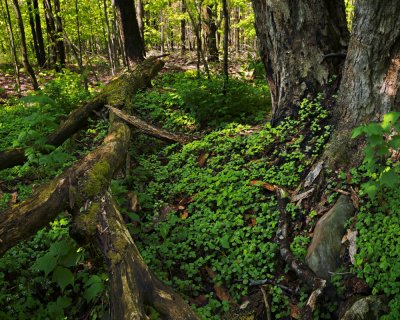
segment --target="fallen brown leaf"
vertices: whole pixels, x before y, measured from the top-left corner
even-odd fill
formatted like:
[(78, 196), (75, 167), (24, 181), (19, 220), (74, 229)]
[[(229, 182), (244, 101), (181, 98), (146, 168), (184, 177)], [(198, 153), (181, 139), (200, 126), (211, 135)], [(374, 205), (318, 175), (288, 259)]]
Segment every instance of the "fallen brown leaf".
[(291, 313), (291, 317), (295, 319), (300, 319), (300, 315), (301, 311), (299, 306), (294, 304), (290, 304)]
[(261, 181), (257, 180), (252, 180), (250, 183), (250, 185), (255, 186), (259, 186), (267, 190), (272, 192), (276, 190), (276, 186), (273, 185), (266, 182)]
[(207, 159), (209, 155), (208, 153), (202, 152), (199, 156), (198, 160), (198, 164), (200, 168), (204, 167), (206, 164)]
[(180, 217), (183, 221), (184, 220), (188, 218), (189, 214), (187, 210), (185, 210)]

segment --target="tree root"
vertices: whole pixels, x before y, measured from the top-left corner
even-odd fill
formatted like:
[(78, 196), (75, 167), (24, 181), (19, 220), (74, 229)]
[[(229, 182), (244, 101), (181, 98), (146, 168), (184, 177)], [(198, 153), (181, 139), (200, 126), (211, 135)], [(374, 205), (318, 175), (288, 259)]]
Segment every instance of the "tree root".
[(151, 125), (137, 117), (132, 115), (128, 115), (124, 113), (120, 110), (111, 106), (108, 106), (111, 112), (113, 112), (116, 116), (125, 121), (146, 134), (156, 138), (170, 142), (176, 142), (181, 144), (185, 144), (193, 141), (195, 138), (188, 136), (182, 134), (172, 133), (163, 129), (158, 128), (152, 125)]
[(277, 188), (276, 193), (278, 201), (278, 206), (280, 214), (280, 220), (277, 235), (280, 246), (280, 254), (283, 259), (291, 268), (296, 274), (300, 280), (313, 290), (304, 309), (302, 311), (301, 320), (312, 320), (312, 314), (315, 308), (319, 298), (323, 293), (326, 287), (326, 280), (317, 277), (311, 269), (307, 265), (296, 258), (290, 249), (290, 243), (288, 238), (289, 220), (286, 210), (286, 206), (290, 199), (288, 194), (282, 188)]

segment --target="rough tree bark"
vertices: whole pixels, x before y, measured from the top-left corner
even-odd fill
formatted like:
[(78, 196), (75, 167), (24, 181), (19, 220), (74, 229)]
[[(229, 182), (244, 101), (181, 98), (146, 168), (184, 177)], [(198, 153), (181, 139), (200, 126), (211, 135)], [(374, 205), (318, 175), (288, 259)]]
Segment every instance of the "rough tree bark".
[[(144, 305), (150, 305), (167, 319), (194, 320), (198, 318), (188, 305), (169, 287), (160, 282), (148, 268), (139, 253), (109, 192), (110, 181), (124, 162), (131, 136), (129, 127), (116, 119), (102, 145), (53, 180), (36, 191), (34, 195), (0, 215), (0, 255), (22, 240), (27, 238), (54, 219), (59, 212), (66, 210), (72, 214), (73, 222), (73, 236), (96, 243), (99, 250), (103, 255), (108, 268), (110, 281), (109, 291), (111, 319), (147, 319)], [(135, 71), (117, 79), (110, 88), (113, 106), (128, 107), (133, 96), (132, 88), (136, 88), (143, 82), (148, 84), (150, 80), (162, 67), (162, 62), (153, 59), (144, 62)]]
[[(360, 153), (363, 144), (359, 141), (351, 142), (350, 133), (354, 127), (367, 122), (380, 119), (384, 113), (394, 110), (400, 111), (400, 23), (398, 16), (400, 9), (400, 2), (396, 0), (381, 2), (370, 0), (359, 0), (355, 2), (355, 12), (348, 49), (347, 44), (348, 35), (344, 13), (343, 2), (304, 0), (297, 1), (253, 0), (256, 19), (256, 29), (260, 42), (260, 49), (273, 99), (273, 122), (291, 113), (303, 98), (321, 91), (331, 76), (337, 75), (341, 81), (337, 101), (331, 110), (333, 117), (332, 122), (336, 127), (329, 146), (323, 156), (329, 167), (346, 169), (360, 161)], [(281, 242), (281, 256), (297, 273), (298, 277), (307, 283), (309, 279), (316, 280), (312, 275), (304, 277), (306, 269), (296, 262), (294, 266), (288, 241)], [(322, 292), (323, 286), (313, 292), (309, 302), (315, 303), (316, 299)], [(283, 219), (279, 229), (287, 230)], [(284, 233), (280, 235), (285, 238)]]
[(266, 70), (267, 79), (271, 90), (273, 109), (272, 122), (274, 123), (284, 116), (291, 114), (302, 99), (308, 95), (316, 95), (333, 75), (339, 75), (343, 61), (343, 55), (348, 45), (348, 33), (343, 2), (327, 0), (301, 0), (297, 1), (283, 0), (253, 0), (257, 35), (259, 39), (261, 56)]
[(342, 166), (347, 167), (356, 163), (361, 158), (359, 141), (351, 141), (350, 136), (351, 130), (360, 124), (381, 119), (382, 115), (390, 111), (400, 111), (400, 21), (398, 17), (400, 10), (400, 1), (390, 0), (383, 2), (378, 2), (370, 0), (358, 0), (355, 4), (355, 13), (352, 28), (352, 33), (346, 60), (343, 71), (343, 77), (339, 91), (338, 101), (334, 113), (334, 121), (337, 125), (336, 132), (331, 140), (331, 144), (327, 151), (326, 156), (332, 167)]

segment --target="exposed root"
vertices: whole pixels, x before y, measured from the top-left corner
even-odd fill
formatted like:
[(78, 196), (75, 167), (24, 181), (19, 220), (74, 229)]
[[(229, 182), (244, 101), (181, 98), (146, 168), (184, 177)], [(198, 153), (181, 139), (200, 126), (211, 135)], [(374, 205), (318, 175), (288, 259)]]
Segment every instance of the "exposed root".
[(315, 308), (319, 298), (324, 292), (326, 285), (326, 280), (318, 278), (314, 273), (307, 265), (296, 258), (290, 249), (290, 244), (288, 236), (289, 226), (289, 219), (286, 210), (286, 206), (290, 199), (288, 194), (282, 188), (277, 188), (276, 193), (278, 200), (278, 206), (280, 213), (280, 220), (277, 235), (280, 246), (280, 254), (283, 259), (291, 268), (296, 274), (300, 280), (313, 290), (305, 307), (302, 311), (302, 315), (301, 319), (304, 320), (312, 319), (312, 314)]

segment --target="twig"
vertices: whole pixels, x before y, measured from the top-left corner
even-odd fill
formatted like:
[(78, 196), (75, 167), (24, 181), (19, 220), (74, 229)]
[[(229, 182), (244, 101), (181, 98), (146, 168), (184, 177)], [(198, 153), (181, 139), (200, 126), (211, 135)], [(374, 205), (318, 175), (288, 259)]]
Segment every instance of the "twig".
[(267, 295), (263, 287), (260, 288), (262, 293), (266, 309), (267, 320), (272, 320), (271, 314), (271, 310), (268, 302)]
[(285, 291), (286, 291), (291, 294), (295, 293), (294, 292), (293, 290), (286, 286), (276, 283), (276, 281), (269, 279), (265, 279), (261, 280), (250, 280), (249, 285), (250, 286), (257, 286), (267, 284), (271, 284), (280, 288)]

